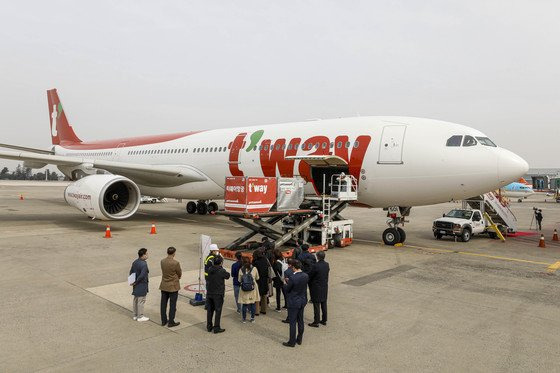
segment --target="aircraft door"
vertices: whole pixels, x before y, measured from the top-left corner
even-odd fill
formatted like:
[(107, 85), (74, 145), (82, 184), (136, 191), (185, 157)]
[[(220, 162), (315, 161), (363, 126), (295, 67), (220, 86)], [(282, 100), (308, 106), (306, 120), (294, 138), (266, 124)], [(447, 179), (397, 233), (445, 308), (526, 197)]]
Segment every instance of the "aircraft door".
[(120, 153), (119, 155), (119, 153), (120, 149), (126, 146), (126, 144), (127, 143), (123, 142), (117, 145), (116, 149), (113, 150), (112, 160), (119, 160)]
[(403, 150), (404, 140), (406, 132), (406, 125), (386, 125), (383, 129), (380, 146), (378, 164), (402, 164)]

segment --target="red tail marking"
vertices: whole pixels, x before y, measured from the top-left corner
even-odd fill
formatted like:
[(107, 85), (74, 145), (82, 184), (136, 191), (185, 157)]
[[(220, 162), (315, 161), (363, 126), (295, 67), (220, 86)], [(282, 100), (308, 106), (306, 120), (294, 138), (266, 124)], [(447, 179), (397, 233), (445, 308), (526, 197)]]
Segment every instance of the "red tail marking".
[(285, 156), (295, 156), (297, 152), (296, 146), (301, 142), (301, 138), (293, 138), (290, 142), (286, 150), (286, 139), (277, 139), (273, 146), (270, 139), (264, 140), (261, 145), (260, 156), (260, 162), (262, 170), (264, 176), (271, 177), (276, 176), (276, 168), (278, 168), (281, 177), (293, 177), (295, 160), (286, 160)]
[(68, 121), (57, 93), (57, 89), (47, 90), (47, 93), (50, 119), (51, 135), (52, 145), (69, 145), (78, 144), (82, 142), (77, 136), (68, 122)]

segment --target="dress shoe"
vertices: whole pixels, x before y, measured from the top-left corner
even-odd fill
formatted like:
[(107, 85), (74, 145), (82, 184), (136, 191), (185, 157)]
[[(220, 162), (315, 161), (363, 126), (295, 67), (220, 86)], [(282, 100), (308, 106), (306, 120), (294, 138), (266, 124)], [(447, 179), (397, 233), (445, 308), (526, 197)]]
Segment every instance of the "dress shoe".
[(299, 345), (303, 344), (302, 343), (302, 340), (298, 340), (295, 342)]
[(162, 326), (166, 326), (168, 322), (166, 321), (162, 321), (162, 325), (161, 323)]
[(168, 327), (174, 327), (180, 325), (180, 322), (169, 322), (168, 325)]
[(207, 331), (210, 332), (214, 331), (213, 330), (213, 327), (207, 327)]
[(319, 323), (325, 326), (327, 325), (327, 322), (326, 321), (322, 321)]
[(290, 347), (295, 347), (295, 344), (292, 344), (288, 342), (283, 342), (283, 344), (282, 342), (283, 346)]
[(214, 328), (214, 334), (216, 334), (220, 333), (225, 332), (225, 329), (219, 328)]
[(282, 319), (282, 323), (289, 323), (289, 320), (284, 319), (283, 321)]
[(319, 328), (319, 324), (317, 323), (309, 323), (308, 326), (317, 328), (318, 326)]

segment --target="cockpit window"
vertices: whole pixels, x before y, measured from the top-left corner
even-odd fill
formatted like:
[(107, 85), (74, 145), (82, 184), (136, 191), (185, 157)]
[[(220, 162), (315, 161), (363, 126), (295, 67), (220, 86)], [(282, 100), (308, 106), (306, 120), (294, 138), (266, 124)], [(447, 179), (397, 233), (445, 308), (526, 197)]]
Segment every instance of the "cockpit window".
[(476, 138), (480, 144), (485, 146), (498, 147), (487, 137), (476, 137)]
[(455, 136), (451, 136), (447, 141), (446, 146), (451, 147), (456, 147), (461, 146), (461, 144), (463, 136), (459, 135), (453, 135)]
[(463, 141), (463, 147), (466, 147), (473, 146), (477, 145), (477, 141), (472, 136), (466, 135)]

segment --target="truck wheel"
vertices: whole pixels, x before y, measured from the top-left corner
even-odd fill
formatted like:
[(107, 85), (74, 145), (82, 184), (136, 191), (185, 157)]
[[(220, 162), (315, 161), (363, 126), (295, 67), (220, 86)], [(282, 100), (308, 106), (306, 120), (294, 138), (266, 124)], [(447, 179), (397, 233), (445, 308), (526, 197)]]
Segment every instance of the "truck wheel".
[(187, 203), (186, 208), (188, 214), (192, 214), (196, 213), (197, 209), (196, 203), (192, 201), (191, 201)]
[(382, 236), (383, 240), (386, 245), (393, 246), (396, 244), (400, 242), (400, 235), (397, 229), (393, 228), (389, 228), (384, 231)]
[(400, 243), (404, 243), (406, 239), (406, 234), (403, 228), (398, 227), (400, 228), (396, 228), (400, 236), (399, 244)]
[(436, 231), (434, 231), (434, 237), (438, 240), (440, 240), (442, 238), (442, 234), (441, 234)]
[(471, 236), (471, 231), (468, 229), (463, 229), (462, 233), (461, 234), (461, 240), (464, 242), (468, 242), (470, 240)]

